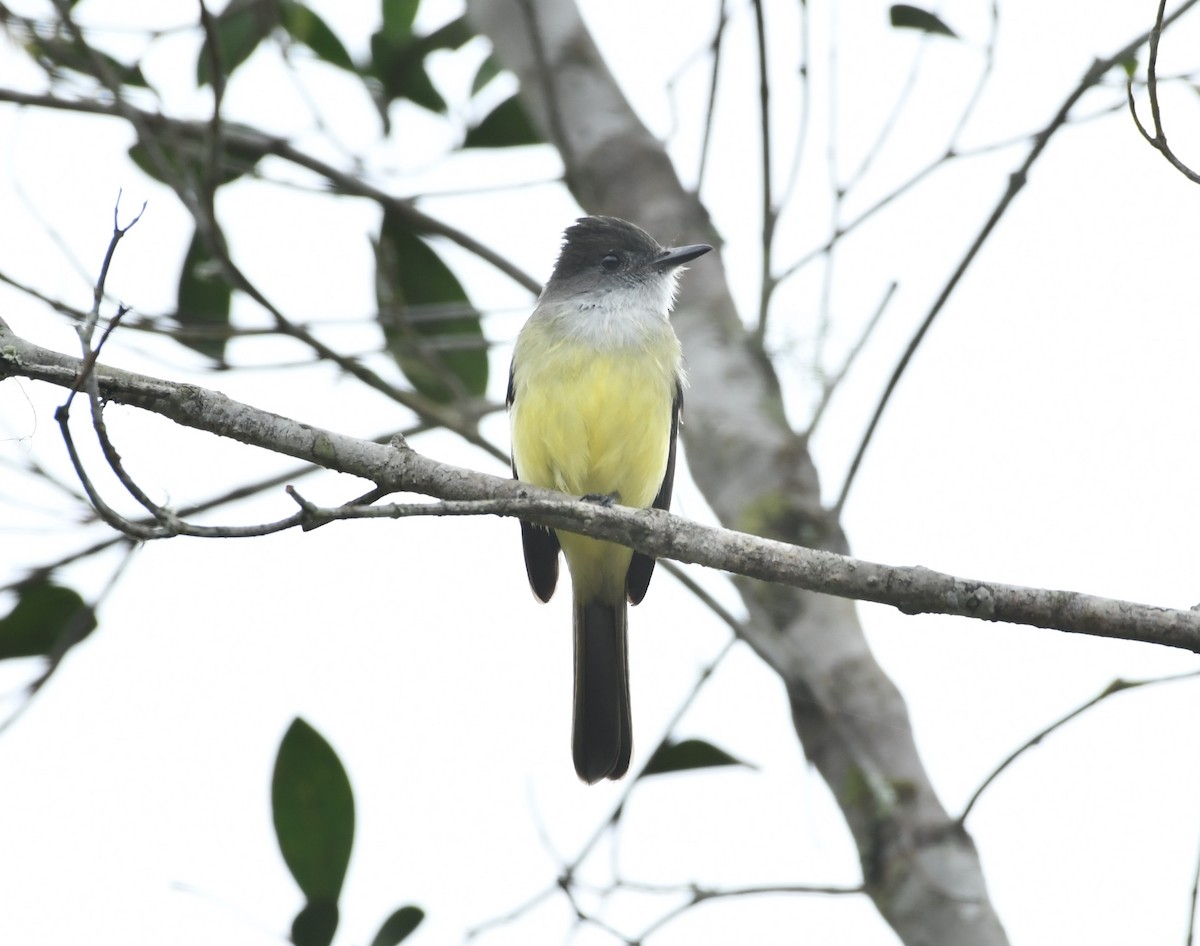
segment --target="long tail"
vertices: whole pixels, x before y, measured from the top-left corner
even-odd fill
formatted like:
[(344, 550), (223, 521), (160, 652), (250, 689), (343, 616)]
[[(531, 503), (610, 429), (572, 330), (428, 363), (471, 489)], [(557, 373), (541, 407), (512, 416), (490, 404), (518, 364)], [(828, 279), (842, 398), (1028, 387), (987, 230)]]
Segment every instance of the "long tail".
[(632, 750), (627, 651), (627, 607), (624, 601), (616, 605), (595, 601), (583, 603), (576, 600), (574, 607), (574, 639), (575, 661), (573, 744), (574, 763), (579, 778), (590, 784), (604, 778), (619, 779), (627, 773)]

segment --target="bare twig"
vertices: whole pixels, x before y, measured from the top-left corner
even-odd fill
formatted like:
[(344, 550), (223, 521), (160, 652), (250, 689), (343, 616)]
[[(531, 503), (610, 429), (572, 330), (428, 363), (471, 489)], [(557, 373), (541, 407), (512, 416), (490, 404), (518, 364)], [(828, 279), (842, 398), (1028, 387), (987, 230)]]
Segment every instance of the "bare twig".
[(762, 235), (761, 242), (760, 293), (755, 338), (758, 347), (764, 347), (771, 298), (777, 285), (772, 268), (774, 241), (778, 212), (773, 198), (772, 141), (771, 132), (770, 97), (764, 4), (763, 0), (752, 0), (755, 18), (756, 59), (758, 71), (759, 138), (760, 154)]
[[(283, 140), (248, 127), (225, 123), (226, 147), (248, 154), (273, 155), (326, 179), (337, 193), (367, 198), (404, 220), (414, 231), (430, 236), (444, 237), (490, 265), (533, 293), (540, 292), (541, 284), (505, 257), (466, 233), (419, 209), (412, 199), (390, 195), (354, 175), (306, 153)], [(164, 115), (143, 111), (126, 102), (119, 108), (110, 103), (91, 100), (74, 100), (43, 93), (29, 93), (0, 87), (0, 100), (28, 106), (103, 115), (130, 120), (136, 126), (191, 142), (206, 140), (207, 123), (174, 119)]]
[[(542, 902), (557, 889), (565, 893), (580, 919), (593, 919), (584, 915), (573, 895), (576, 872), (603, 837), (617, 826), (630, 796), (643, 777), (645, 769), (644, 765), (632, 778), (625, 782), (621, 794), (610, 813), (581, 847), (573, 860), (563, 868), (557, 883), (502, 916), (487, 921), (469, 932), (468, 939), (487, 929), (513, 921)], [(667, 562), (673, 573), (736, 632), (701, 670), (694, 685), (663, 728), (659, 741), (647, 757), (647, 763), (668, 742), (687, 710), (692, 704), (702, 688), (738, 641), (737, 632), (739, 622), (702, 588), (671, 563)], [(616, 886), (639, 890), (636, 885), (620, 880)]]
[[(1084, 94), (1099, 83), (1107, 73), (1133, 55), (1153, 35), (1151, 31), (1138, 37), (1107, 58), (1095, 60), (1043, 130), (1036, 135), (1031, 148), (1024, 161), (1010, 176), (1008, 186), (984, 224), (935, 300), (921, 325), (911, 339), (887, 383), (851, 463), (834, 509), (835, 513), (840, 516), (863, 458), (892, 394), (932, 324), (973, 262), (976, 256), (1027, 181), (1029, 171), (1040, 157), (1053, 135), (1068, 122), (1070, 111)], [(1187, 0), (1156, 30), (1160, 30), (1196, 4), (1199, 0)]]
[[(490, 514), (518, 516), (554, 528), (563, 528), (619, 542), (655, 556), (693, 562), (812, 590), (887, 603), (909, 612), (952, 613), (1092, 634), (1147, 641), (1200, 650), (1200, 613), (1148, 607), (1075, 593), (1046, 591), (957, 578), (918, 568), (891, 568), (838, 555), (704, 526), (654, 510), (606, 509), (513, 481), (435, 462), (407, 449), (396, 450), (308, 426), (240, 404), (220, 393), (96, 367), (101, 396), (156, 412), (183, 424), (365, 478), (393, 492), (414, 491), (451, 502), (424, 508), (317, 510), (319, 516)], [(0, 322), (0, 377), (16, 374), (65, 386), (73, 385), (79, 362), (19, 339)]]
[(204, 178), (200, 189), (208, 218), (215, 221), (215, 195), (220, 184), (223, 167), (223, 135), (224, 123), (221, 117), (221, 110), (226, 87), (226, 78), (216, 20), (208, 9), (205, 0), (199, 0), (200, 23), (205, 36), (205, 50), (208, 57), (213, 98), (213, 107), (209, 125), (208, 147), (204, 167)]
[(894, 280), (887, 288), (879, 304), (844, 359), (839, 369), (823, 382), (821, 398), (813, 412), (806, 434), (811, 437), (819, 424), (827, 407), (838, 387), (847, 374), (879, 322), (896, 291), (898, 285)]
[(1174, 673), (1170, 676), (1141, 679), (1116, 679), (1089, 700), (1058, 719), (1023, 742), (1004, 758), (1000, 765), (995, 767), (967, 802), (958, 819), (959, 826), (963, 826), (979, 798), (1000, 775), (1005, 770), (1023, 755), (1055, 731), (1114, 694), (1160, 683), (1171, 683), (1200, 676), (1200, 670), (1193, 670), (1185, 673)]
[(1192, 671), (1173, 675), (1129, 681), (1120, 679), (1114, 680), (1101, 692), (1047, 726), (1024, 742), (1011, 753), (992, 771), (971, 796), (957, 820), (959, 826), (963, 826), (973, 808), (984, 792), (1008, 767), (1027, 751), (1037, 745), (1049, 735), (1114, 694), (1137, 688), (1195, 678), (1200, 675), (1200, 671)]
[[(253, 482), (240, 485), (201, 501), (182, 506), (175, 512), (178, 517), (185, 519), (290, 483), (324, 470), (319, 465), (305, 464)], [(106, 551), (114, 546), (130, 541), (123, 533), (76, 550), (55, 560), (29, 568), (26, 578), (41, 575), (48, 575), (66, 566)], [(397, 436), (412, 437), (428, 431), (428, 425), (416, 425), (401, 432), (393, 432), (374, 438), (375, 443), (386, 444)], [(69, 490), (67, 484), (55, 481), (55, 485), (80, 502), (87, 502), (87, 497)], [(157, 519), (152, 517), (133, 520), (135, 524), (149, 528), (157, 524)], [(354, 500), (352, 504), (374, 501), (373, 492)], [(677, 567), (670, 563), (662, 563), (669, 570)], [(10, 590), (12, 586), (0, 587), (0, 591)], [(298, 528), (302, 523), (297, 520), (294, 524)]]
[(98, 278), (93, 288), (93, 306), (77, 329), (83, 351), (83, 361), (76, 384), (68, 395), (64, 406), (68, 411), (76, 392), (81, 390), (91, 371), (103, 343), (111, 332), (111, 328), (104, 333), (100, 344), (93, 348), (90, 343), (99, 318), (100, 306), (103, 298), (109, 270), (117, 245), (129, 230), (139, 222), (147, 206), (144, 202), (141, 211), (123, 228), (119, 222), (119, 208), (121, 195), (119, 191), (114, 208), (113, 232), (108, 245)]
[(801, 176), (801, 171), (806, 151), (812, 115), (812, 78), (810, 74), (810, 12), (807, 0), (801, 0), (798, 4), (799, 24), (799, 54), (800, 58), (799, 73), (800, 104), (797, 129), (788, 176), (778, 202), (781, 209), (788, 206)]
[(640, 944), (684, 913), (704, 902), (721, 898), (779, 894), (840, 896), (851, 895), (862, 895), (866, 893), (865, 887), (861, 885), (853, 886), (793, 884), (781, 884), (713, 889), (693, 886), (685, 891), (675, 891), (690, 893), (689, 899), (668, 912), (643, 929), (634, 942)]
[[(446, 501), (422, 506), (315, 508), (305, 514), (321, 519), (422, 515), (504, 515), (621, 543), (657, 557), (695, 563), (808, 590), (888, 604), (908, 613), (946, 613), (1114, 638), (1138, 640), (1200, 652), (1200, 612), (1153, 607), (1072, 592), (1043, 590), (956, 577), (917, 567), (892, 567), (695, 523), (661, 511), (601, 507), (516, 481), (432, 461), (399, 441), (387, 447), (310, 426), (239, 403), (218, 392), (191, 385), (180, 385), (96, 364), (93, 374), (102, 397), (148, 410), (188, 426), (366, 479), (391, 492), (415, 492)], [(0, 318), (0, 377), (21, 376), (70, 388), (75, 382), (81, 361), (35, 345), (18, 336)]]
[(64, 631), (47, 657), (47, 665), (39, 676), (26, 686), (24, 701), (5, 719), (0, 724), (0, 735), (8, 730), (30, 706), (35, 698), (59, 667), (68, 652), (90, 634), (95, 625), (94, 620), (95, 611), (112, 590), (132, 559), (137, 546), (131, 544), (100, 593), (92, 604), (77, 611), (67, 624)]
[(1166, 0), (1160, 0), (1155, 23), (1149, 35), (1149, 59), (1147, 69), (1147, 87), (1154, 130), (1152, 134), (1145, 128), (1138, 115), (1134, 98), (1132, 75), (1127, 79), (1126, 86), (1127, 100), (1130, 113), (1139, 132), (1146, 141), (1163, 155), (1169, 163), (1193, 183), (1200, 183), (1200, 175), (1180, 159), (1168, 145), (1162, 122), (1158, 91), (1157, 63), (1159, 44), (1164, 27)]
[(994, 68), (996, 43), (999, 30), (999, 0), (992, 0), (991, 4), (989, 33), (984, 52), (984, 64), (973, 90), (950, 137), (951, 151), (955, 150), (958, 141), (982, 97)]
[(464, 937), (464, 942), (472, 941), (481, 935), (501, 926), (514, 922), (555, 894), (562, 887), (558, 882), (533, 896), (528, 900), (502, 915), (487, 919), (466, 930)]
[(560, 153), (567, 176), (570, 177), (570, 169), (576, 166), (573, 156), (573, 143), (567, 135), (565, 126), (561, 119), (561, 111), (558, 100), (557, 85), (553, 78), (553, 69), (548, 59), (541, 23), (538, 21), (536, 5), (528, 0), (519, 0), (518, 6), (526, 22), (526, 27), (538, 66), (538, 74), (541, 81), (541, 93), (545, 98), (551, 140)]
[[(88, 45), (82, 31), (72, 18), (70, 5), (64, 0), (54, 0), (61, 21), (74, 40), (89, 52), (97, 75), (115, 99), (109, 108), (95, 108), (93, 103), (83, 110), (104, 112), (127, 119), (134, 128), (161, 178), (172, 183), (177, 195), (192, 215), (207, 249), (221, 267), (226, 279), (270, 313), (280, 333), (307, 345), (320, 359), (328, 361), (422, 417), (447, 428), (474, 445), (500, 459), (506, 455), (482, 437), (470, 413), (444, 407), (415, 392), (406, 391), (390, 384), (360, 362), (336, 352), (305, 329), (289, 320), (246, 276), (230, 257), (224, 236), (208, 205), (199, 200), (192, 182), (179, 180), (158, 140), (151, 131), (156, 128), (180, 134), (211, 145), (211, 123), (178, 123), (141, 111), (125, 100), (120, 79), (109, 64)], [(253, 132), (245, 153), (273, 153), (314, 170), (313, 161), (305, 162), (289, 145)], [(410, 202), (396, 210), (415, 226), (417, 217), (433, 223), (438, 233), (453, 230), (416, 211)], [(360, 194), (366, 186), (346, 174), (325, 166), (338, 180), (351, 183)], [(4, 94), (0, 96), (14, 101), (30, 97)], [(235, 136), (226, 130), (225, 141), (232, 144)], [(73, 103), (60, 103), (64, 107), (71, 107)]]
[(699, 151), (699, 163), (696, 188), (699, 193), (702, 189), (709, 158), (714, 128), (715, 105), (722, 58), (723, 42), (728, 21), (727, 0), (719, 0), (718, 21), (710, 47), (712, 60), (708, 92), (706, 97), (704, 135)]
[(1193, 874), (1189, 906), (1190, 906), (1187, 933), (1185, 942), (1186, 946), (1193, 946), (1195, 940), (1197, 909), (1200, 904), (1200, 858), (1198, 858)]

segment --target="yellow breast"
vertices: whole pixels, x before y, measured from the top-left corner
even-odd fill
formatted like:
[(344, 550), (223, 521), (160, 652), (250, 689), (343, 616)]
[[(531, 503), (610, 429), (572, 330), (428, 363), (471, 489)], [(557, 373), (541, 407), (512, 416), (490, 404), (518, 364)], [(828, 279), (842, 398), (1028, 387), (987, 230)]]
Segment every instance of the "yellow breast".
[(524, 332), (515, 357), (514, 400), (511, 418), (513, 454), (519, 479), (572, 494), (616, 494), (619, 504), (638, 507), (650, 506), (661, 485), (667, 465), (673, 405), (679, 369), (678, 343), (666, 325), (666, 344), (619, 348), (598, 352), (570, 343), (542, 344), (546, 340)]

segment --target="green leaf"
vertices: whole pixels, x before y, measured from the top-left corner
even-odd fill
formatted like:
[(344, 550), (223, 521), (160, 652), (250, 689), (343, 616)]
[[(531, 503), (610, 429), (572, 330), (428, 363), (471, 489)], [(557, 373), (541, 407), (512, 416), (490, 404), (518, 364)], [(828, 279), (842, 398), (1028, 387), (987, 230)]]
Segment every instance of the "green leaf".
[(64, 69), (94, 78), (104, 84), (113, 77), (122, 85), (149, 88), (138, 64), (127, 66), (109, 55), (86, 45), (83, 41), (73, 37), (51, 36), (42, 37), (34, 35), (25, 44), (26, 51), (51, 75), (56, 75)]
[(325, 900), (307, 902), (292, 922), (291, 941), (297, 946), (329, 946), (336, 932), (339, 918), (339, 911), (336, 903)]
[(371, 946), (395, 946), (408, 937), (424, 919), (424, 911), (415, 906), (410, 905), (398, 909), (386, 920), (373, 940)]
[[(155, 140), (156, 151), (166, 169), (151, 157), (151, 152), (140, 141), (129, 149), (129, 155), (136, 165), (148, 175), (174, 189), (184, 187), (195, 190), (203, 184), (211, 156), (207, 141), (194, 138), (177, 138), (171, 141), (161, 138)], [(217, 186), (227, 184), (252, 171), (265, 153), (261, 148), (252, 149), (242, 144), (226, 142), (224, 150), (220, 156), (220, 171)]]
[(542, 143), (542, 139), (534, 128), (518, 96), (513, 95), (498, 106), (476, 126), (468, 131), (464, 141), (463, 147), (498, 148)]
[[(272, 783), (273, 818), (278, 842), (285, 862), (308, 901), (315, 917), (327, 908), (319, 904), (336, 905), (350, 859), (354, 830), (354, 801), (349, 779), (336, 753), (326, 740), (302, 719), (296, 717), (283, 738), (277, 756)], [(336, 928), (336, 906), (333, 923)], [(311, 916), (306, 922), (316, 922)]]
[(468, 22), (466, 13), (458, 18), (447, 23), (431, 33), (421, 38), (418, 42), (422, 50), (422, 56), (439, 49), (451, 50), (460, 48), (477, 35)]
[(1138, 60), (1136, 55), (1130, 55), (1121, 61), (1121, 65), (1127, 77), (1131, 79), (1135, 77), (1138, 67)]
[(183, 334), (175, 340), (223, 365), (230, 321), (232, 291), (222, 274), (219, 262), (209, 254), (200, 233), (196, 231), (193, 235), (183, 266), (178, 284), (176, 321), (183, 329), (199, 330), (195, 335)]
[(475, 95), (504, 71), (494, 57), (489, 55), (481, 63), (472, 82), (471, 94)]
[(74, 590), (42, 580), (26, 583), (17, 589), (18, 599), (11, 611), (0, 620), (0, 659), (51, 655), (83, 640), (98, 625), (94, 611)]
[(349, 54), (340, 40), (320, 16), (307, 7), (297, 2), (286, 2), (282, 8), (282, 17), (284, 27), (293, 40), (308, 47), (321, 59), (333, 65), (352, 72), (357, 70)]
[(439, 257), (398, 215), (386, 211), (376, 245), (376, 284), (379, 316), (388, 348), (399, 367), (416, 390), (432, 400), (445, 404), (461, 397), (483, 397), (488, 380), (488, 357), (480, 319), (457, 278)]
[[(280, 13), (278, 0), (232, 0), (215, 19), (213, 34), (216, 40), (220, 67), (225, 79), (253, 53), (258, 46), (280, 23)], [(212, 55), (210, 49), (210, 36), (206, 35), (197, 63), (197, 82), (201, 87), (212, 82)]]
[(906, 4), (895, 4), (890, 7), (890, 22), (893, 27), (915, 29), (928, 33), (957, 38), (957, 34), (942, 20), (936, 15), (926, 10)]
[(406, 99), (435, 113), (446, 113), (446, 103), (431, 81), (425, 67), (426, 56), (437, 50), (458, 49), (475, 36), (464, 15), (425, 36), (417, 37), (393, 24), (390, 32), (388, 21), (371, 37), (371, 61), (366, 72), (380, 82), (380, 96), (376, 103), (386, 123), (388, 104), (398, 99)]
[(382, 0), (381, 4), (382, 22), (382, 32), (389, 41), (396, 45), (401, 45), (407, 42), (412, 34), (412, 26), (421, 0)]
[(368, 72), (379, 81), (381, 89), (380, 112), (385, 115), (387, 106), (396, 99), (406, 99), (432, 112), (440, 114), (448, 110), (445, 101), (433, 85), (426, 71), (418, 42), (410, 42), (399, 45), (394, 44), (381, 30), (371, 37), (371, 61)]
[(735, 765), (743, 765), (751, 768), (755, 767), (732, 756), (706, 741), (695, 739), (690, 739), (679, 742), (665, 742), (651, 757), (642, 773), (644, 775), (653, 775), (694, 769)]

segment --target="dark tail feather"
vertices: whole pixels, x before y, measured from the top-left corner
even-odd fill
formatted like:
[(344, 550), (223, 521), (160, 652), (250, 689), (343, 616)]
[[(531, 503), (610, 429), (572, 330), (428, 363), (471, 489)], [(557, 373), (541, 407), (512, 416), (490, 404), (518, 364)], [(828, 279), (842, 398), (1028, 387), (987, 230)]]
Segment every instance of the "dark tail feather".
[(631, 756), (632, 742), (629, 694), (625, 602), (615, 605), (592, 601), (585, 604), (576, 601), (574, 611), (575, 681), (574, 700), (573, 757), (578, 777), (590, 784), (604, 778), (619, 779), (627, 773)]

